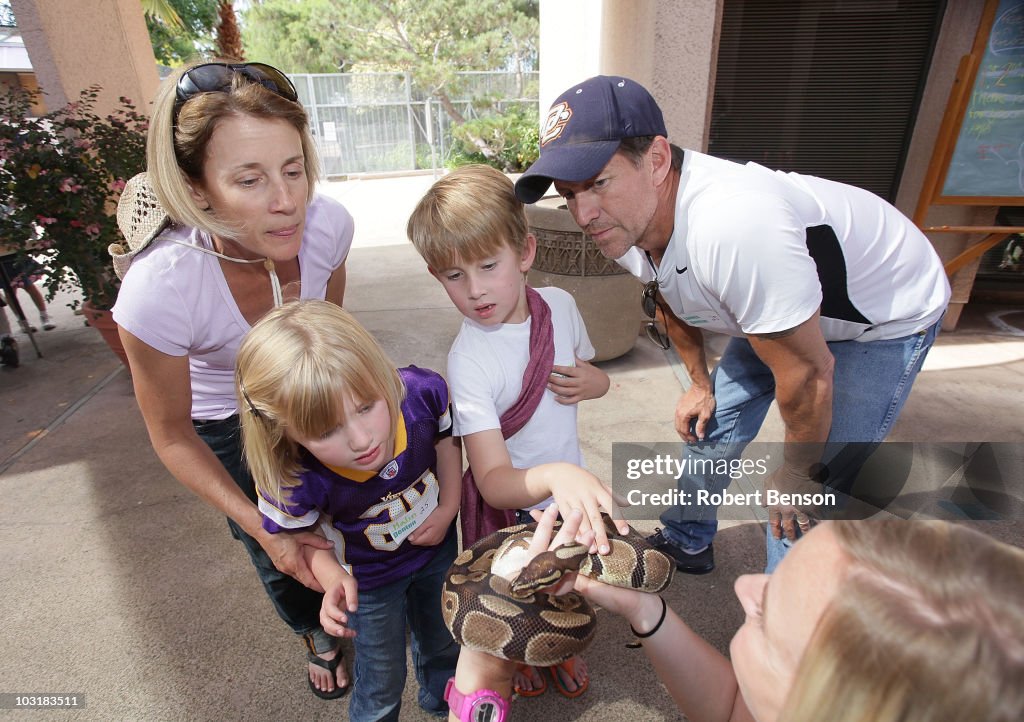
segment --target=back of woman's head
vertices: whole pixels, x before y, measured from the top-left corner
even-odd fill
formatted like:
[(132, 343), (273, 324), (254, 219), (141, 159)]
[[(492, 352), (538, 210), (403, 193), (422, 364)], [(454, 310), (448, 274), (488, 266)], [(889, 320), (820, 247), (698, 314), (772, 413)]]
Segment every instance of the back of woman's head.
[(1024, 718), (1024, 551), (998, 542), (974, 530), (946, 522), (889, 520), (885, 521), (833, 522), (830, 526), (851, 564), (799, 664), (794, 685), (780, 719), (806, 721), (826, 719), (841, 722), (943, 722), (984, 721), (1017, 722)]
[(248, 116), (260, 119), (283, 121), (295, 128), (300, 137), (309, 187), (307, 201), (312, 199), (319, 173), (318, 157), (304, 108), (235, 72), (231, 85), (227, 90), (200, 93), (183, 102), (175, 118), (176, 92), (179, 81), (195, 64), (174, 72), (163, 81), (156, 97), (147, 142), (147, 168), (149, 181), (161, 205), (176, 223), (201, 229), (214, 235), (230, 238), (240, 230), (218, 220), (215, 215), (200, 208), (190, 193), (191, 185), (202, 182), (209, 141), (219, 124), (228, 117)]
[(397, 420), (404, 389), (400, 376), (377, 342), (350, 314), (331, 302), (307, 299), (276, 308), (263, 317), (244, 338), (238, 352), (236, 364), (236, 389), (242, 421), (243, 448), (256, 485), (268, 499), (285, 502), (285, 488), (296, 485), (296, 475), (302, 471), (300, 449), (285, 433), (302, 438), (318, 438), (345, 421), (344, 401), (346, 396), (357, 402), (384, 399), (393, 423)]

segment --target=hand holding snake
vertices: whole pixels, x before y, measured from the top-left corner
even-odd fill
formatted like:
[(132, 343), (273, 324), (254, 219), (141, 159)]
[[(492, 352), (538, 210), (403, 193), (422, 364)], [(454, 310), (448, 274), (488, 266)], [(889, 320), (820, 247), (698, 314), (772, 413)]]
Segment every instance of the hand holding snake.
[[(612, 584), (656, 593), (668, 586), (675, 565), (663, 554), (652, 549), (636, 531), (621, 537), (610, 524), (604, 526), (612, 548), (608, 555), (588, 554), (592, 531), (572, 542), (583, 519), (581, 511), (573, 511), (552, 545), (547, 545), (558, 509), (549, 507), (537, 525), (523, 525), (495, 532), (461, 554), (452, 565), (442, 593), (442, 611), (446, 624), (460, 646), (536, 666), (553, 666), (577, 654), (591, 641), (596, 625), (596, 614), (583, 597), (575, 592), (558, 595), (540, 589), (566, 588), (576, 572)], [(549, 546), (551, 550), (534, 558), (511, 580), (492, 572), (492, 561), (521, 553), (520, 565)]]
[[(645, 604), (649, 605), (651, 609), (661, 610), (657, 596), (637, 589), (606, 584), (586, 575), (570, 574), (551, 591), (558, 594), (571, 590), (579, 592), (591, 602), (628, 620), (634, 620)], [(571, 544), (573, 536), (577, 535), (582, 517), (579, 512), (572, 512), (559, 528), (558, 533), (551, 542), (550, 549), (554, 549), (563, 544)], [(553, 532), (557, 512), (547, 517), (539, 515), (535, 516), (538, 522), (533, 544), (538, 545), (537, 554), (547, 550), (543, 545), (545, 540), (550, 538)], [(577, 537), (577, 543), (588, 545), (593, 538), (593, 531)]]

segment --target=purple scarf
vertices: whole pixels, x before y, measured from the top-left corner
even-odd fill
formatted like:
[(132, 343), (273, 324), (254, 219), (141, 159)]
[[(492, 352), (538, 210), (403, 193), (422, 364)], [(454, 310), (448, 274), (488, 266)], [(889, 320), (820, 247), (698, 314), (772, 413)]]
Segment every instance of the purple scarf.
[[(538, 292), (527, 285), (526, 290), (528, 306), (532, 318), (530, 336), (530, 358), (524, 373), (521, 392), (518, 398), (499, 420), (502, 436), (506, 440), (518, 432), (529, 421), (543, 396), (553, 367), (554, 357), (554, 342), (550, 308)], [(467, 469), (462, 480), (461, 503), (460, 510), (463, 548), (468, 548), (477, 541), (495, 531), (515, 524), (515, 510), (496, 509), (485, 502), (476, 485), (471, 469)]]

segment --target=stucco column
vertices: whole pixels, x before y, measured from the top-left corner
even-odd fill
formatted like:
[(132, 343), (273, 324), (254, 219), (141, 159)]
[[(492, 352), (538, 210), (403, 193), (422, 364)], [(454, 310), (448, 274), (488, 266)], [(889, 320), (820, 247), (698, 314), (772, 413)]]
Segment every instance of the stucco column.
[(653, 54), (652, 80), (648, 87), (663, 110), (670, 141), (683, 148), (704, 152), (707, 148), (709, 123), (714, 90), (723, 0), (689, 0), (683, 3), (672, 0), (656, 0), (655, 36), (652, 40)]
[(656, 45), (656, 18), (657, 0), (604, 0), (602, 10), (600, 66), (600, 73), (606, 75), (619, 75), (630, 78), (649, 88), (653, 80)]
[(605, 0), (540, 0), (540, 59), (539, 116), (545, 115), (555, 98), (573, 84), (600, 73), (602, 10)]
[(540, 114), (544, 114), (556, 96), (575, 83), (597, 74), (623, 75), (644, 84), (652, 93), (663, 110), (671, 141), (685, 148), (705, 151), (714, 83), (722, 0), (540, 0)]
[(11, 5), (40, 87), (46, 94), (44, 98), (47, 109), (51, 110), (79, 97), (80, 91), (94, 84), (103, 86), (94, 109), (101, 116), (117, 107), (120, 95), (130, 98), (141, 112), (148, 114), (159, 83), (155, 60), (139, 0), (12, 0)]

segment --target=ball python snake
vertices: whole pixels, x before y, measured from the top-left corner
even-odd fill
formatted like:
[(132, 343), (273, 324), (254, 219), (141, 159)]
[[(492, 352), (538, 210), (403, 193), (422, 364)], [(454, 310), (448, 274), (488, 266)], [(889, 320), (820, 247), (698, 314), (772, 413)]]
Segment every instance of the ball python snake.
[(482, 539), (458, 556), (449, 569), (442, 590), (442, 614), (446, 625), (458, 644), (502, 658), (541, 667), (559, 664), (578, 654), (592, 639), (596, 625), (596, 613), (578, 592), (556, 595), (537, 590), (555, 584), (567, 571), (575, 571), (616, 586), (633, 588), (652, 593), (661, 592), (670, 582), (676, 566), (668, 556), (654, 549), (634, 529), (622, 536), (605, 516), (605, 526), (611, 550), (607, 555), (589, 554), (587, 547), (573, 543), (539, 555), (511, 581), (492, 571), (492, 563), (529, 545), (537, 523), (525, 524), (500, 530)]

